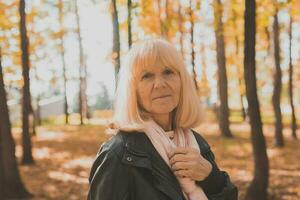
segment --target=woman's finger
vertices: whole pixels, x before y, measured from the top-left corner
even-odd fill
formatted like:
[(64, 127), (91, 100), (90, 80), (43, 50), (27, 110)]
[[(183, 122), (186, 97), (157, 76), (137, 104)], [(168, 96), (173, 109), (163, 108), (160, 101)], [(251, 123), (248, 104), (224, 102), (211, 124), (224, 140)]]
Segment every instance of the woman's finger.
[(190, 148), (181, 147), (177, 147), (173, 149), (173, 154), (185, 154), (189, 152), (190, 150)]
[(189, 165), (191, 164), (187, 162), (177, 162), (172, 165), (171, 166), (172, 170), (174, 171), (184, 169), (188, 169), (192, 166)]
[(188, 170), (179, 170), (174, 172), (175, 176), (180, 177), (190, 177), (190, 171)]
[(170, 158), (170, 163), (171, 165), (175, 163), (176, 162), (187, 162), (192, 160), (193, 158), (193, 157), (187, 154), (175, 154), (174, 156)]

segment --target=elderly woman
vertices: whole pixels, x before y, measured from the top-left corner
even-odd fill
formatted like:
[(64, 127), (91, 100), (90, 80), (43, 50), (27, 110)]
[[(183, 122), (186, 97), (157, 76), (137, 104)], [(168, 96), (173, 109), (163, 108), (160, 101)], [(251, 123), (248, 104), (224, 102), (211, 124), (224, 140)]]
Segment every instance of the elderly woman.
[(219, 169), (209, 145), (200, 134), (191, 129), (200, 123), (202, 112), (199, 105), (199, 99), (192, 81), (184, 65), (182, 57), (170, 43), (161, 39), (151, 39), (134, 45), (128, 54), (127, 63), (120, 69), (113, 121), (110, 125), (110, 129), (115, 135), (101, 146), (91, 170), (89, 181), (90, 181), (89, 200), (222, 200), (237, 200), (237, 189), (231, 182), (227, 173)]

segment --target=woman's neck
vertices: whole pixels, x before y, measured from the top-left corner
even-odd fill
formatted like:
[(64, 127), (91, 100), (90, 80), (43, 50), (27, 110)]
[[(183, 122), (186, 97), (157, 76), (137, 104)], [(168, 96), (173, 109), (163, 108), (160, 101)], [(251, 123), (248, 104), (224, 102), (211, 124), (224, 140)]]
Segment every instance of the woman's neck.
[(159, 115), (154, 115), (152, 116), (154, 121), (161, 126), (164, 130), (165, 131), (170, 131), (172, 127), (170, 118), (170, 114), (157, 114)]

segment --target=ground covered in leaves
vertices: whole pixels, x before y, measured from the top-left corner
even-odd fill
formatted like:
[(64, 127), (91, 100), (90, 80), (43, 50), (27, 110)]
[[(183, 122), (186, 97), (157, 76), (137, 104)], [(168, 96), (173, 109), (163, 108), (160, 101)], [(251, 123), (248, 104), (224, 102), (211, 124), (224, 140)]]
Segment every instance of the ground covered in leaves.
[[(45, 126), (37, 128), (37, 135), (32, 138), (33, 142), (33, 153), (35, 161), (35, 165), (25, 166), (20, 166), (21, 175), (24, 182), (29, 191), (34, 195), (34, 200), (46, 199), (65, 200), (86, 199), (88, 188), (88, 177), (90, 168), (100, 144), (108, 138), (104, 133), (102, 126), (91, 125), (81, 126), (60, 126)], [(250, 141), (250, 127), (246, 124), (233, 124), (231, 128), (235, 137), (234, 139), (225, 139), (219, 136), (217, 124), (206, 123), (195, 129), (205, 137), (211, 146), (215, 154), (219, 167), (229, 173), (233, 182), (238, 186), (240, 199), (243, 199), (247, 188), (252, 178), (253, 170), (253, 166), (252, 147)], [(267, 141), (268, 150), (267, 150), (270, 161), (270, 181), (269, 194), (270, 200), (300, 200), (300, 149), (299, 151), (300, 141), (295, 141), (290, 137), (290, 133), (288, 128), (284, 130), (286, 146), (280, 149), (273, 147), (273, 135), (274, 131), (271, 126), (265, 126), (264, 130)], [(17, 145), (16, 153), (19, 160), (21, 156), (21, 138), (20, 130), (15, 129), (13, 130)]]

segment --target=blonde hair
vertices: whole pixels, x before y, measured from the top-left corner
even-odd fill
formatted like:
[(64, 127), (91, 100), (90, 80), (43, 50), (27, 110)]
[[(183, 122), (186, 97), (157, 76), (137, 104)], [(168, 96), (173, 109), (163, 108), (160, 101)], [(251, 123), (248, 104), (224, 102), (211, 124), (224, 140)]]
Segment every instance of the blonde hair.
[(149, 39), (144, 41), (134, 44), (127, 55), (125, 65), (122, 66), (119, 72), (118, 79), (118, 86), (116, 92), (116, 96), (114, 104), (114, 112), (112, 120), (110, 124), (108, 133), (117, 132), (117, 130), (131, 131), (138, 130), (142, 130), (143, 126), (142, 125), (147, 119), (147, 114), (140, 107), (138, 103), (137, 92), (137, 83), (140, 72), (149, 66), (154, 66), (158, 62), (178, 72), (180, 77), (181, 83), (180, 99), (177, 107), (173, 111), (173, 120), (172, 122), (175, 127), (188, 128), (196, 127), (201, 121), (201, 108), (199, 99), (193, 82), (185, 66), (181, 55), (172, 44), (162, 39)]

